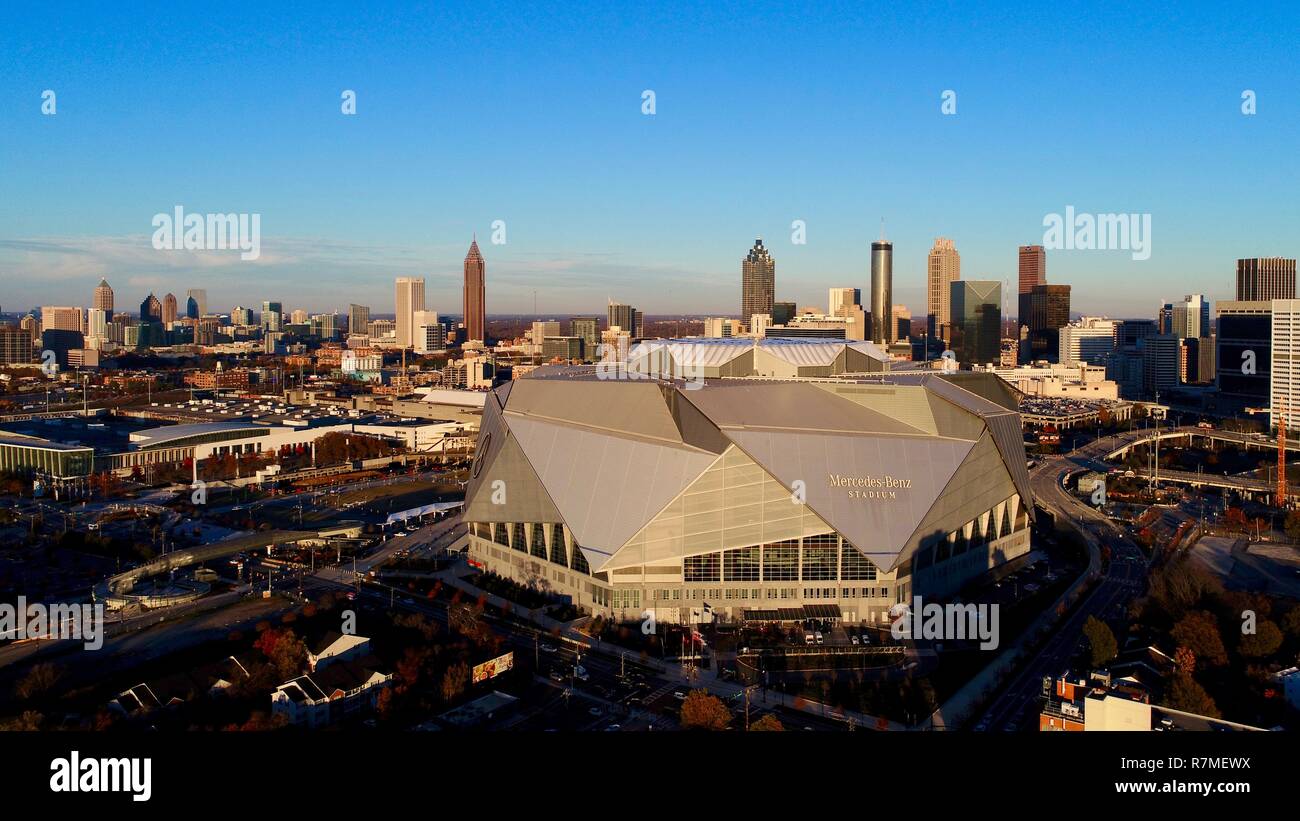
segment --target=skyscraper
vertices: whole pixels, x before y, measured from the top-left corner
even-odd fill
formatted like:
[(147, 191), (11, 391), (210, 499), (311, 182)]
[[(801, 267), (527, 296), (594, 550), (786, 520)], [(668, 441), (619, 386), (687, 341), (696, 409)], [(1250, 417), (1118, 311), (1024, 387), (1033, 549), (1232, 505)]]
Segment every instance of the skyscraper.
[(205, 316), (207, 313), (207, 297), (205, 289), (191, 289), (187, 291), (187, 298), (193, 299), (197, 309), (197, 316)]
[(94, 291), (92, 308), (102, 310), (109, 314), (112, 313), (114, 306), (114, 292), (105, 279), (101, 279)]
[[(1059, 360), (1059, 330), (1069, 323), (1071, 292), (1071, 285), (1040, 284), (1033, 287), (1028, 295), (1029, 354), (1031, 359)], [(1026, 295), (1020, 295), (1023, 302)], [(1023, 319), (1017, 321), (1024, 325)]]
[(85, 323), (84, 316), (84, 310), (80, 307), (58, 306), (42, 306), (41, 311), (41, 317), (40, 326), (41, 330), (64, 330), (82, 332)]
[(261, 326), (264, 333), (278, 333), (283, 331), (283, 320), (282, 303), (278, 301), (264, 301), (262, 305), (261, 322)]
[(1210, 336), (1209, 309), (1209, 304), (1202, 294), (1186, 295), (1183, 301), (1173, 304), (1170, 332), (1175, 336), (1184, 339), (1197, 339)]
[(828, 310), (827, 315), (832, 316), (846, 316), (845, 312), (853, 307), (861, 305), (861, 298), (860, 289), (847, 287), (829, 288)]
[(1236, 301), (1262, 301), (1276, 299), (1294, 299), (1296, 295), (1296, 260), (1280, 258), (1237, 259)]
[(886, 346), (894, 342), (896, 337), (892, 309), (892, 243), (884, 239), (882, 229), (882, 239), (871, 243), (871, 341)]
[(570, 335), (582, 339), (582, 346), (583, 358), (588, 361), (595, 361), (596, 349), (599, 342), (599, 334), (598, 319), (594, 317), (573, 317), (570, 321)]
[(1040, 245), (1019, 246), (1019, 284), (1018, 291), (1019, 299), (1017, 323), (1023, 326), (1029, 325), (1029, 315), (1031, 311), (1030, 298), (1034, 287), (1047, 284), (1045, 249)]
[(477, 245), (475, 236), (464, 261), (464, 291), (463, 300), (464, 322), (467, 340), (486, 341), (485, 302), (485, 261)]
[(974, 364), (998, 363), (1000, 359), (1001, 341), (1001, 284), (996, 281), (965, 280), (950, 283), (950, 299), (953, 339), (952, 349), (960, 362)]
[(192, 295), (187, 297), (186, 312), (186, 317), (190, 319), (198, 319), (203, 315), (198, 300)]
[(414, 313), (425, 309), (425, 280), (421, 278), (410, 278), (405, 277), (396, 279), (395, 309), (396, 315), (396, 341), (399, 348), (411, 348), (414, 341)]
[(607, 316), (608, 327), (612, 328), (616, 326), (634, 338), (639, 337), (638, 320), (639, 312), (633, 306), (610, 302), (608, 307)]
[(368, 306), (351, 304), (349, 308), (349, 320), (348, 329), (350, 334), (364, 334), (368, 333), (368, 327), (370, 319), (370, 310)]
[(141, 323), (161, 322), (162, 310), (161, 302), (151, 292), (141, 304), (140, 309), (140, 319)]
[(742, 280), (741, 321), (747, 325), (754, 314), (762, 314), (771, 315), (773, 311), (775, 286), (775, 262), (759, 237), (742, 262)]
[(927, 273), (927, 333), (931, 339), (939, 338), (946, 342), (950, 341), (951, 309), (950, 305), (951, 283), (960, 280), (960, 255), (951, 239), (937, 238), (928, 256)]
[(178, 316), (178, 304), (176, 296), (171, 293), (167, 293), (162, 300), (162, 322), (169, 325), (177, 320)]

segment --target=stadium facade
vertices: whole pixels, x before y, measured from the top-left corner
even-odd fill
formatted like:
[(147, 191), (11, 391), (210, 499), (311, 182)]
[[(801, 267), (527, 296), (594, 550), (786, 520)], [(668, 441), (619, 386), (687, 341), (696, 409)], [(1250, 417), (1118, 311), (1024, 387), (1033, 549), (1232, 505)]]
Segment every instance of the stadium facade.
[(466, 499), (470, 560), (475, 566), (564, 596), (597, 614), (631, 621), (649, 611), (663, 621), (696, 621), (707, 602), (716, 619), (769, 618), (775, 613), (814, 612), (856, 623), (884, 623), (890, 606), (916, 595), (941, 598), (1029, 549), (1032, 503), (1020, 423), (1012, 391), (991, 374), (895, 374), (869, 378), (710, 379), (702, 384), (666, 379), (601, 379), (593, 369), (542, 369), (489, 393)]

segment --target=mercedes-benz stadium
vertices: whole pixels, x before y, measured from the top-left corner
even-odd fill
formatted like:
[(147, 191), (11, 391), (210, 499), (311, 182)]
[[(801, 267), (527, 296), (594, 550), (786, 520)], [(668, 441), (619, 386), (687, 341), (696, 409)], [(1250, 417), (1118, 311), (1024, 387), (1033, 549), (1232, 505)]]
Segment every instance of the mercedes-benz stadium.
[(775, 619), (773, 614), (810, 612), (854, 623), (884, 623), (890, 606), (916, 595), (940, 599), (1030, 548), (1032, 504), (1020, 423), (1012, 390), (992, 375), (916, 373), (855, 378), (711, 379), (694, 383), (664, 379), (601, 379), (590, 369), (544, 368), (489, 393), (466, 499), (470, 561), (477, 567), (566, 597), (595, 614), (621, 619), (696, 620), (706, 601), (716, 620)]

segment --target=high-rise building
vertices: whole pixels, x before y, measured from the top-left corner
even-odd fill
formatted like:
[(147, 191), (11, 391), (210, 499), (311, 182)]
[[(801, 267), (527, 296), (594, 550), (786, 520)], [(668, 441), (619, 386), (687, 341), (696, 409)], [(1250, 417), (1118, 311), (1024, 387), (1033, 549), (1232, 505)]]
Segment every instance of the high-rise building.
[(894, 342), (896, 337), (892, 309), (892, 243), (883, 238), (871, 244), (871, 341), (886, 347)]
[(368, 327), (370, 319), (370, 310), (368, 306), (351, 304), (349, 308), (349, 319), (348, 330), (350, 334), (364, 334), (368, 332)]
[(466, 339), (486, 342), (485, 291), (485, 262), (474, 237), (464, 261), (463, 310)]
[(1034, 287), (1047, 284), (1045, 248), (1040, 245), (1019, 246), (1018, 270), (1019, 278), (1018, 294), (1019, 298), (1017, 322), (1021, 325), (1030, 326), (1029, 318), (1032, 308), (1032, 294)]
[(253, 325), (253, 309), (237, 306), (231, 310), (231, 324), (235, 326), (249, 326)]
[(295, 325), (305, 325), (309, 323), (310, 317), (305, 309), (294, 309), (290, 315), (290, 324)]
[(848, 287), (829, 288), (828, 316), (845, 316), (852, 307), (861, 305), (861, 296), (860, 289)]
[(1294, 299), (1296, 295), (1296, 259), (1274, 258), (1237, 259), (1236, 284), (1236, 301), (1260, 301), (1278, 299)]
[(772, 314), (775, 289), (775, 262), (759, 237), (742, 262), (742, 293), (740, 317), (742, 322), (748, 323), (754, 314)]
[(188, 310), (188, 301), (193, 299), (197, 313), (195, 318), (207, 315), (207, 295), (205, 289), (191, 289), (187, 291), (187, 312)]
[(261, 326), (264, 334), (280, 334), (283, 330), (283, 314), (282, 303), (278, 301), (264, 301), (262, 305), (261, 320)]
[(162, 301), (162, 322), (166, 325), (170, 325), (176, 321), (178, 317), (178, 304), (176, 296), (169, 292), (164, 297)]
[(1203, 295), (1198, 294), (1186, 295), (1183, 301), (1172, 305), (1171, 327), (1169, 332), (1180, 338), (1193, 339), (1209, 336), (1210, 331), (1209, 316), (1209, 304)]
[(1038, 284), (1031, 289), (1028, 301), (1029, 355), (1032, 360), (1045, 359), (1058, 362), (1059, 356), (1059, 330), (1069, 323), (1071, 285)]
[(80, 307), (62, 306), (42, 306), (40, 326), (42, 332), (46, 330), (63, 330), (81, 332), (85, 326), (84, 309)]
[(33, 341), (30, 331), (23, 328), (7, 324), (0, 324), (0, 364), (31, 364), (34, 360), (34, 352)]
[(772, 313), (773, 324), (780, 325), (786, 324), (798, 314), (796, 303), (792, 302), (774, 302)]
[(203, 315), (200, 308), (198, 300), (193, 295), (187, 296), (186, 310), (185, 314), (187, 318), (197, 320)]
[(1083, 317), (1079, 320), (1068, 324), (1059, 330), (1059, 360), (1062, 365), (1076, 365), (1080, 364), (1105, 365), (1115, 348), (1118, 323), (1109, 319), (1093, 317)]
[(960, 255), (951, 239), (937, 238), (928, 256), (927, 267), (927, 334), (932, 339), (950, 340), (951, 310), (950, 305), (951, 283), (960, 280)]
[(573, 317), (570, 321), (570, 335), (582, 339), (582, 355), (585, 361), (595, 361), (596, 352), (599, 341), (599, 323), (597, 317)]
[(953, 335), (952, 348), (959, 362), (984, 365), (1000, 362), (1001, 338), (1001, 285), (998, 281), (961, 280), (950, 283), (950, 300)]
[(154, 295), (151, 292), (141, 304), (140, 309), (140, 321), (143, 323), (161, 322), (162, 316), (162, 306), (160, 300)]
[(1217, 349), (1215, 359), (1220, 400), (1224, 405), (1222, 412), (1240, 412), (1249, 407), (1267, 407), (1269, 402), (1272, 350), (1272, 301), (1219, 301), (1216, 306), (1216, 339)]
[(1275, 427), (1281, 418), (1285, 418), (1288, 431), (1295, 430), (1300, 426), (1300, 299), (1273, 300), (1271, 304), (1271, 338), (1272, 342), (1270, 380), (1270, 401), (1269, 406), (1272, 410), (1271, 423)]
[[(633, 306), (612, 302), (608, 305), (607, 314), (607, 323), (609, 328), (618, 327), (629, 334), (633, 338), (639, 338), (640, 335), (637, 330), (637, 317), (639, 313)], [(745, 322), (749, 318), (742, 318)]]
[(437, 312), (433, 311), (422, 310), (414, 312), (413, 319), (413, 340), (412, 347), (415, 353), (422, 354), (444, 350), (446, 346), (446, 336), (444, 327)]
[(1177, 387), (1181, 380), (1183, 356), (1181, 341), (1177, 336), (1170, 334), (1159, 334), (1142, 339), (1143, 384), (1146, 395), (1153, 398), (1160, 392), (1166, 392)]
[(105, 279), (101, 279), (94, 291), (92, 307), (106, 312), (111, 315), (114, 307), (114, 292)]
[(414, 341), (414, 312), (425, 310), (425, 279), (404, 277), (396, 279), (395, 285), (396, 335), (397, 346), (401, 348), (411, 348)]

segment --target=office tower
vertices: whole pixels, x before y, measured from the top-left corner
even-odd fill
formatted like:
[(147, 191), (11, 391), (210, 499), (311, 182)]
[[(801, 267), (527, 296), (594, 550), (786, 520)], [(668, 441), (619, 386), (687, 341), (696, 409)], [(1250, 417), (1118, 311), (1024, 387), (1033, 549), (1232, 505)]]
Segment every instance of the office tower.
[(570, 336), (548, 336), (543, 339), (542, 345), (541, 356), (544, 361), (549, 361), (557, 359), (567, 362), (582, 359), (582, 351), (583, 343), (581, 338)]
[(1116, 344), (1117, 348), (1137, 347), (1140, 340), (1158, 333), (1157, 324), (1154, 320), (1144, 319), (1129, 319), (1119, 321), (1116, 331)]
[(92, 308), (87, 313), (87, 337), (105, 341), (108, 337), (109, 314), (102, 309)]
[(599, 341), (599, 323), (597, 317), (573, 317), (570, 321), (570, 335), (582, 339), (582, 355), (585, 361), (594, 361)]
[(204, 316), (207, 314), (207, 295), (205, 289), (191, 289), (187, 291), (187, 314), (189, 300), (193, 300), (195, 307), (196, 313), (193, 318)]
[(424, 310), (413, 312), (413, 333), (412, 350), (418, 354), (424, 354), (445, 349), (446, 337), (444, 327), (437, 312)]
[(82, 349), (84, 345), (84, 335), (78, 330), (55, 328), (47, 328), (42, 331), (41, 342), (42, 351), (53, 351), (56, 363), (61, 367), (68, 367), (68, 354), (70, 350)]
[(1272, 349), (1272, 301), (1219, 301), (1216, 306), (1216, 351), (1215, 362), (1220, 399), (1224, 404), (1222, 412), (1240, 412), (1249, 407), (1267, 407), (1270, 399), (1270, 388)]
[(1032, 360), (1044, 359), (1059, 361), (1059, 330), (1069, 322), (1071, 286), (1041, 284), (1033, 286), (1029, 295), (1028, 305), (1029, 309), (1029, 355)]
[(1061, 364), (1071, 366), (1080, 364), (1105, 365), (1111, 355), (1115, 350), (1118, 323), (1108, 319), (1092, 317), (1084, 317), (1079, 320), (1068, 324), (1059, 330), (1059, 358)]
[(194, 326), (194, 343), (198, 345), (207, 346), (212, 346), (216, 344), (217, 333), (220, 326), (219, 320), (212, 317), (206, 317), (198, 320)]
[(303, 309), (294, 309), (290, 315), (290, 324), (295, 325), (304, 325), (309, 323), (309, 314)]
[(277, 301), (264, 301), (262, 305), (261, 320), (261, 327), (264, 334), (271, 333), (277, 334), (283, 332), (283, 322), (282, 303)]
[(927, 267), (927, 333), (930, 338), (948, 341), (950, 337), (951, 314), (950, 309), (951, 283), (960, 280), (960, 255), (951, 239), (937, 238), (928, 256)]
[(235, 326), (249, 326), (253, 325), (253, 309), (237, 306), (231, 310), (231, 324)]
[(151, 292), (141, 304), (140, 309), (140, 321), (144, 323), (155, 322), (161, 322), (162, 310), (161, 301), (156, 297)]
[[(607, 324), (609, 328), (617, 327), (637, 339), (636, 324), (636, 317), (638, 313), (633, 306), (610, 302), (607, 311)], [(749, 321), (746, 317), (741, 321)]]
[(40, 340), (41, 322), (34, 316), (28, 313), (19, 323), (19, 327), (30, 334), (33, 345)]
[(754, 314), (772, 314), (774, 301), (775, 279), (775, 262), (759, 237), (742, 262), (742, 292), (740, 320), (748, 324)]
[(905, 306), (899, 305), (895, 305), (892, 312), (895, 340), (906, 340), (910, 339), (911, 333), (911, 311)]
[(185, 316), (188, 318), (197, 320), (202, 315), (200, 309), (198, 300), (193, 296), (188, 296), (187, 299)]
[(544, 321), (533, 321), (530, 333), (530, 339), (532, 343), (540, 348), (545, 337), (550, 336), (559, 336), (561, 329), (560, 322), (555, 320), (548, 320)]
[(396, 279), (395, 307), (396, 311), (396, 342), (399, 348), (411, 348), (414, 340), (414, 313), (425, 309), (425, 280), (421, 278), (412, 278), (404, 277)]
[(348, 330), (350, 334), (364, 334), (368, 332), (368, 327), (370, 319), (370, 310), (368, 306), (351, 304), (349, 308), (349, 317)]
[(177, 320), (178, 316), (178, 304), (176, 296), (171, 293), (167, 293), (162, 300), (162, 322), (169, 326)]
[(886, 347), (895, 341), (892, 313), (892, 243), (883, 238), (871, 244), (871, 341)]
[(372, 320), (369, 324), (367, 328), (368, 335), (373, 339), (381, 339), (390, 336), (395, 339), (396, 333), (396, 323), (392, 320)]
[(1157, 392), (1166, 392), (1177, 387), (1180, 382), (1181, 356), (1181, 340), (1172, 334), (1159, 334), (1147, 337), (1141, 341), (1143, 372), (1143, 387), (1145, 395), (1149, 398), (1155, 398)]
[[(727, 318), (705, 318), (704, 325), (703, 336), (709, 338), (731, 338), (731, 320)], [(785, 323), (773, 323), (782, 325)]]
[(777, 325), (782, 325), (786, 324), (798, 314), (797, 307), (794, 302), (774, 302), (773, 306), (772, 315), (773, 323)]
[(15, 364), (31, 364), (34, 360), (34, 350), (31, 332), (27, 329), (3, 323), (0, 327), (0, 364), (6, 365)]
[(1236, 301), (1265, 301), (1275, 299), (1294, 299), (1296, 295), (1296, 259), (1274, 258), (1263, 258), (1238, 259), (1236, 277)]
[(338, 334), (337, 321), (337, 313), (313, 315), (310, 319), (310, 324), (314, 335), (324, 340), (335, 340)]
[(837, 287), (829, 289), (828, 316), (845, 316), (847, 311), (853, 307), (861, 305), (861, 298), (860, 289), (847, 287)]
[(41, 317), (40, 326), (41, 330), (66, 330), (81, 333), (84, 327), (84, 310), (80, 307), (58, 306), (42, 306), (41, 311)]
[(955, 353), (959, 362), (983, 365), (1000, 362), (1001, 338), (1001, 286), (997, 281), (960, 280), (950, 283), (950, 303), (953, 333), (952, 349)]
[(1186, 295), (1183, 301), (1173, 304), (1171, 315), (1169, 332), (1180, 338), (1200, 338), (1209, 335), (1209, 304), (1202, 295), (1198, 294)]
[(1018, 272), (1019, 276), (1019, 285), (1018, 325), (1029, 325), (1028, 318), (1032, 310), (1032, 294), (1034, 287), (1047, 284), (1045, 249), (1040, 245), (1019, 246)]
[(114, 292), (105, 279), (101, 279), (94, 291), (92, 306), (95, 309), (101, 310), (111, 315), (114, 307)]
[(485, 295), (485, 262), (474, 237), (464, 261), (463, 316), (467, 340), (486, 341)]

